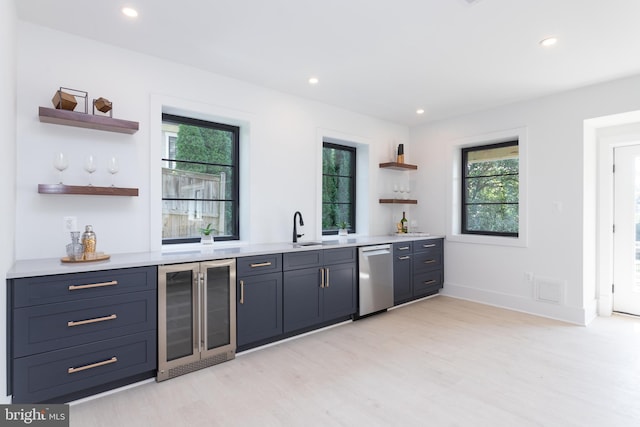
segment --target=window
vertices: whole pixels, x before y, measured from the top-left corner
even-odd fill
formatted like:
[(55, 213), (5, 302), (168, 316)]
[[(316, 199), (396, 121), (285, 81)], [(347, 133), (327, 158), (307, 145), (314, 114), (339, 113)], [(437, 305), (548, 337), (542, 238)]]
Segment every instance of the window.
[(497, 236), (518, 237), (519, 233), (519, 153), (518, 140), (501, 143), (464, 148), (462, 149), (461, 234), (475, 234)]
[(166, 114), (162, 114), (163, 147), (162, 184), (162, 244), (197, 242), (200, 240), (200, 230), (210, 224), (216, 240), (239, 240), (239, 127)]
[(354, 233), (356, 229), (355, 216), (356, 160), (356, 148), (324, 142), (323, 147), (322, 222), (323, 235), (337, 234), (339, 228), (346, 224), (347, 231)]

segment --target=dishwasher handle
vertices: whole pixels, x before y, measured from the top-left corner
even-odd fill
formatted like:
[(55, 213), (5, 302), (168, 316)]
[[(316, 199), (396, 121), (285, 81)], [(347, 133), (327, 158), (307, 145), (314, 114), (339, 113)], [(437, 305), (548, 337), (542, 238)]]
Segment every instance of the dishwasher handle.
[(362, 255), (366, 257), (379, 255), (383, 255), (391, 253), (391, 245), (388, 244), (384, 245), (380, 245), (361, 247), (360, 250)]

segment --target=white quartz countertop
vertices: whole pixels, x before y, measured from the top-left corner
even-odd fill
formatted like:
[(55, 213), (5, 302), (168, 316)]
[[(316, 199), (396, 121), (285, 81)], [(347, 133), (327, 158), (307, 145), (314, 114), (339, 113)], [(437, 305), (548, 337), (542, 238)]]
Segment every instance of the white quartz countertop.
[[(112, 254), (108, 260), (103, 261), (76, 263), (64, 263), (58, 258), (33, 259), (16, 261), (6, 275), (7, 279), (41, 276), (114, 269), (193, 262), (278, 253), (294, 252), (323, 249), (332, 249), (344, 247), (354, 247), (409, 241), (444, 238), (444, 236), (431, 236), (424, 234), (409, 235), (403, 236), (350, 236), (324, 240), (316, 245), (304, 246), (295, 246), (291, 242), (251, 244), (239, 244), (235, 246), (226, 242), (216, 243), (209, 246), (200, 245), (164, 251)], [(310, 243), (300, 240), (301, 244)]]

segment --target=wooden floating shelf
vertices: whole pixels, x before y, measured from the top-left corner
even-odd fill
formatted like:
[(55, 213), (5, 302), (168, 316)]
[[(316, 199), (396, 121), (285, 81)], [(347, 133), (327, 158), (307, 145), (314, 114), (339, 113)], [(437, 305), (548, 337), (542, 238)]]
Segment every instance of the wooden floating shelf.
[(93, 129), (128, 134), (133, 134), (139, 130), (139, 123), (137, 122), (108, 117), (76, 112), (72, 111), (55, 109), (43, 107), (39, 107), (39, 118), (41, 122), (71, 126), (76, 127)]
[(379, 199), (379, 203), (384, 204), (418, 204), (417, 200), (409, 199)]
[(379, 166), (381, 168), (386, 168), (396, 170), (417, 170), (417, 165), (408, 164), (404, 163), (393, 162), (389, 162), (387, 163), (380, 163)]
[(43, 194), (60, 194), (83, 195), (94, 195), (117, 196), (138, 196), (139, 191), (138, 188), (103, 187), (91, 186), (75, 186), (60, 184), (38, 184), (38, 193)]

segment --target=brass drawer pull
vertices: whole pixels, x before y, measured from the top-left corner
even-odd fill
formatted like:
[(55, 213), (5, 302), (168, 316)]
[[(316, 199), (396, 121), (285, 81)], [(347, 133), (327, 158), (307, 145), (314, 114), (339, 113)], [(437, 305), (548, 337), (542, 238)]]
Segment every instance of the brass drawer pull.
[(113, 358), (107, 360), (84, 366), (76, 368), (68, 368), (68, 374), (71, 374), (98, 367), (118, 362), (117, 357), (111, 357)]
[(410, 256), (401, 256), (403, 257), (398, 257), (398, 260), (405, 260), (410, 259)]
[(113, 315), (103, 317), (85, 320), (79, 321), (69, 321), (68, 323), (68, 327), (80, 326), (81, 325), (89, 324), (106, 321), (110, 320), (114, 320), (118, 317), (117, 316), (116, 314), (111, 314)]
[(109, 282), (97, 283), (93, 284), (81, 285), (69, 285), (68, 288), (69, 291), (87, 289), (101, 287), (117, 285), (119, 281), (111, 281)]
[(404, 247), (398, 247), (397, 249), (402, 251), (407, 250), (408, 250), (411, 248), (408, 246)]
[(270, 266), (273, 264), (270, 262), (261, 262), (263, 263), (259, 263), (251, 264), (250, 266), (251, 268), (262, 267)]
[(426, 264), (430, 264), (438, 262), (434, 259), (429, 259), (431, 260), (427, 260), (423, 263)]
[(321, 282), (320, 286), (321, 288), (325, 288), (325, 270), (324, 268), (320, 268), (321, 278)]
[(240, 299), (239, 303), (242, 304), (244, 304), (244, 281), (242, 280), (240, 280)]
[(429, 244), (427, 245), (423, 245), (423, 248), (429, 248), (434, 247), (437, 245), (435, 244)]
[(432, 280), (434, 279), (426, 281), (423, 283), (426, 285), (428, 285), (436, 283), (436, 280)]
[(325, 269), (326, 273), (326, 283), (325, 287), (328, 288), (330, 284), (329, 273), (329, 268), (327, 268)]

